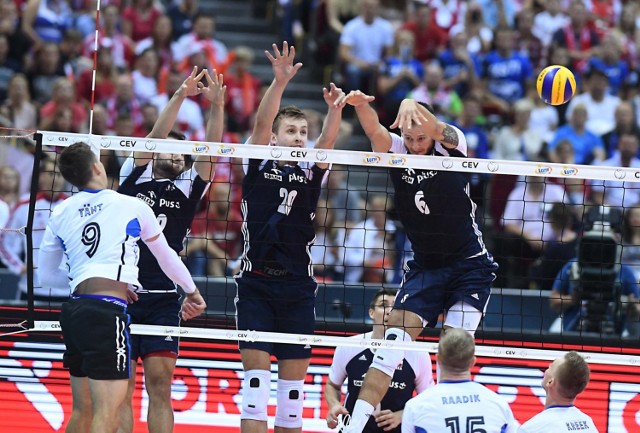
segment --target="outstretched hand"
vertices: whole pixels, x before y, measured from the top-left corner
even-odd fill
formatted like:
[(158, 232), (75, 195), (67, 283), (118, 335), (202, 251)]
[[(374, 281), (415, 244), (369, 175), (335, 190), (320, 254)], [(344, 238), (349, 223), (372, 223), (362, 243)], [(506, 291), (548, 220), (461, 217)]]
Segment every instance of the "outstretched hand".
[(201, 88), (198, 85), (205, 74), (206, 69), (201, 70), (200, 73), (197, 73), (197, 66), (194, 67), (191, 73), (185, 80), (181, 86), (179, 90), (184, 96), (188, 97), (197, 95), (201, 92)]
[(323, 96), (325, 101), (330, 108), (343, 108), (344, 105), (339, 105), (335, 103), (340, 99), (345, 96), (344, 91), (340, 88), (337, 87), (334, 83), (330, 83), (330, 89), (323, 88)]
[[(426, 127), (428, 123), (433, 123), (420, 111), (419, 106), (415, 101), (405, 99), (401, 104), (396, 118), (394, 122), (390, 127), (392, 129), (399, 128), (402, 130), (410, 130), (413, 124), (420, 126), (424, 125)], [(435, 127), (434, 123), (433, 127)]]
[(206, 308), (206, 303), (197, 288), (194, 293), (188, 294), (185, 298), (182, 305), (181, 315), (183, 320), (189, 320), (196, 317), (202, 313)]
[(301, 62), (294, 64), (295, 54), (295, 49), (292, 45), (290, 48), (286, 40), (283, 44), (281, 53), (276, 44), (271, 44), (275, 55), (272, 55), (269, 51), (265, 51), (266, 56), (271, 62), (275, 80), (279, 82), (288, 82), (297, 72), (302, 66)]
[(223, 82), (223, 74), (217, 74), (216, 70), (213, 71), (213, 78), (209, 73), (207, 69), (203, 69), (203, 73), (207, 83), (207, 87), (200, 80), (197, 84), (201, 94), (213, 105), (224, 107), (225, 99), (226, 86)]
[(375, 100), (374, 96), (367, 95), (359, 90), (353, 90), (348, 94), (344, 94), (333, 103), (337, 107), (344, 107), (347, 103), (355, 107), (363, 104), (367, 104)]

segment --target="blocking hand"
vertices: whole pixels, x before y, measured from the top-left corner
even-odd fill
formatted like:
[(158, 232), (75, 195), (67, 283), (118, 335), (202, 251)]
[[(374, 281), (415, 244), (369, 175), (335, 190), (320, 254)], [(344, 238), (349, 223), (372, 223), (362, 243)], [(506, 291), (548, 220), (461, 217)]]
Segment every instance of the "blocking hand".
[(299, 62), (294, 65), (295, 53), (295, 49), (292, 45), (290, 48), (286, 40), (283, 44), (281, 53), (276, 44), (271, 45), (275, 54), (273, 56), (269, 51), (265, 51), (266, 56), (271, 62), (275, 80), (279, 82), (288, 82), (297, 72), (303, 65)]

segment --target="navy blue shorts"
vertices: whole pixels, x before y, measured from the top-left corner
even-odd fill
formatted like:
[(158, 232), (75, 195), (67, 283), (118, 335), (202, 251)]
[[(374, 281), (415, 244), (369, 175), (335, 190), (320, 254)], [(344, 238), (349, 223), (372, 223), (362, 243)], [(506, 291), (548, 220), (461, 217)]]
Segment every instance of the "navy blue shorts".
[(407, 263), (409, 270), (405, 273), (401, 287), (395, 299), (394, 309), (399, 309), (414, 312), (427, 321), (429, 327), (435, 327), (439, 315), (447, 311), (458, 302), (462, 302), (473, 307), (479, 311), (483, 312), (489, 299), (491, 290), (491, 284), (496, 278), (497, 263), (485, 255), (475, 258), (463, 260), (446, 267), (434, 269), (422, 269), (414, 260)]
[(60, 322), (66, 348), (63, 358), (63, 365), (69, 369), (71, 375), (75, 377), (88, 377), (95, 380), (111, 380), (128, 379), (130, 372), (129, 354), (130, 350), (129, 331), (129, 318), (125, 301), (106, 296), (82, 295), (63, 304), (61, 309)]
[[(137, 301), (129, 305), (128, 310), (131, 317), (131, 324), (137, 324), (167, 326), (180, 326), (180, 311), (181, 307), (179, 295), (176, 293), (140, 293)], [(179, 337), (169, 335), (165, 336), (131, 335), (131, 359), (135, 361), (140, 357), (144, 358), (149, 355), (154, 353), (177, 358), (178, 354)]]
[[(306, 277), (294, 277), (283, 279), (254, 276), (244, 271), (242, 276), (236, 278), (237, 292), (235, 303), (237, 330), (244, 330), (304, 334), (313, 334), (315, 330), (315, 300), (317, 284), (313, 279)], [(239, 345), (240, 349), (257, 349), (275, 355), (277, 359), (305, 359), (311, 357), (311, 348), (302, 345), (288, 344), (277, 344), (266, 342), (248, 342), (240, 341)]]

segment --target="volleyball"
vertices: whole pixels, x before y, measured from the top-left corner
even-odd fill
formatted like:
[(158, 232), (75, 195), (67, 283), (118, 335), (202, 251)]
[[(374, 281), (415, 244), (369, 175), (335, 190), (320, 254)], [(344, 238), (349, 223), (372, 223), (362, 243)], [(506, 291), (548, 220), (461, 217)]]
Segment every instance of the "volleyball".
[(545, 103), (556, 106), (567, 103), (572, 97), (576, 90), (576, 82), (573, 73), (566, 67), (559, 65), (553, 65), (547, 67), (538, 74), (537, 85), (537, 91), (539, 96)]

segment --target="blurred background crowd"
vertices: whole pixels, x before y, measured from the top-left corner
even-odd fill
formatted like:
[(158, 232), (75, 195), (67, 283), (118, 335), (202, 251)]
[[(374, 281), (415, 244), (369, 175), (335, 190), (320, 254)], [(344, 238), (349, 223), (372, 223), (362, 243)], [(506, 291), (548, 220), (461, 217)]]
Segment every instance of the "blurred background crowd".
[[(149, 133), (161, 110), (195, 65), (222, 73), (227, 87), (225, 143), (240, 143), (247, 137), (261, 95), (270, 82), (270, 68), (262, 53), (274, 42), (291, 40), (305, 65), (286, 97), (307, 111), (310, 147), (321, 130), (324, 108), (320, 88), (332, 81), (348, 90), (358, 89), (376, 96), (375, 106), (384, 124), (392, 124), (401, 99), (409, 97), (432, 104), (440, 118), (459, 127), (466, 134), (470, 157), (631, 167), (640, 167), (639, 149), (640, 102), (639, 83), (640, 4), (631, 0), (115, 0), (102, 1), (97, 42), (94, 0), (0, 0), (0, 128), (0, 162), (0, 227), (23, 227), (17, 210), (28, 198), (32, 161), (32, 140), (21, 137), (36, 129), (67, 132), (89, 132), (89, 110), (93, 109), (92, 133), (142, 137)], [(636, 183), (473, 174), (471, 188), (486, 241), (501, 267), (497, 286), (550, 290), (561, 267), (575, 254), (585, 207), (595, 203), (624, 209), (624, 223), (618, 234), (623, 247), (623, 262), (634, 267), (637, 283), (640, 273), (640, 190)], [(335, 166), (316, 216), (318, 239), (312, 250), (317, 276), (328, 281), (398, 283), (409, 250), (403, 228), (395, 220), (385, 174)], [(184, 256), (194, 275), (228, 276), (233, 274), (242, 248), (240, 202), (241, 164), (220, 158), (215, 181), (203, 203), (186, 244)], [(534, 90), (537, 73), (549, 64), (565, 65), (575, 73), (579, 88), (571, 102), (558, 108), (543, 104)], [(183, 104), (175, 127), (190, 140), (203, 140), (208, 111), (204, 98), (193, 97)], [(0, 235), (0, 259), (9, 270), (23, 274), (24, 250), (8, 231)], [(366, 151), (369, 147), (351, 111), (347, 109), (338, 148)], [(65, 186), (55, 179), (55, 164), (42, 164), (41, 171), (53, 172), (53, 176), (41, 176), (39, 199), (54, 203)], [(115, 189), (124, 153), (109, 150), (102, 155)], [(95, 94), (91, 88), (94, 60), (96, 69)]]

